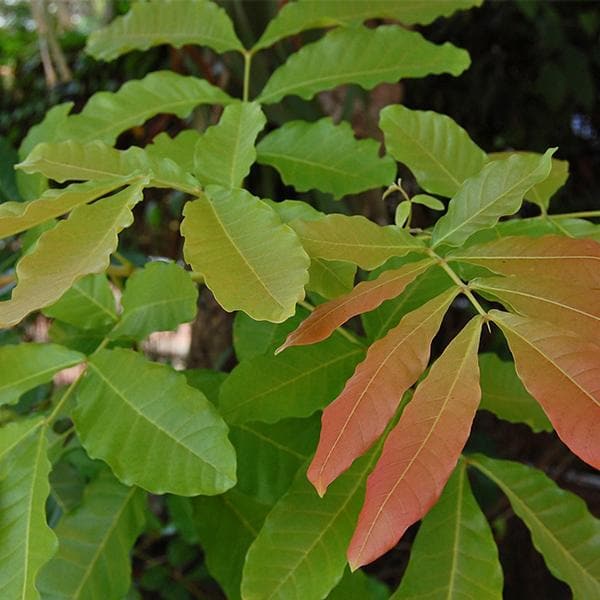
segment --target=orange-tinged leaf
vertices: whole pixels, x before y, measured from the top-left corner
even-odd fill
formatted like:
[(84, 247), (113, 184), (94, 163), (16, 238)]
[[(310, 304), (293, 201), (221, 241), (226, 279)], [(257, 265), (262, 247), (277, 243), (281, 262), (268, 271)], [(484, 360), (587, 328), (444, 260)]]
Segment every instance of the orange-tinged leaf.
[(419, 275), (435, 263), (434, 259), (427, 259), (414, 263), (410, 263), (400, 268), (383, 272), (379, 277), (374, 280), (361, 282), (352, 291), (345, 295), (320, 305), (292, 332), (288, 336), (285, 342), (277, 349), (276, 354), (288, 347), (311, 344), (321, 341), (329, 337), (337, 328), (354, 316), (373, 310), (379, 306), (386, 300), (397, 296)]
[(452, 253), (446, 259), (464, 261), (486, 267), (491, 270), (506, 275), (512, 275), (537, 277), (542, 276), (575, 283), (593, 288), (600, 288), (600, 243), (589, 239), (576, 239), (560, 236), (551, 235), (538, 238), (519, 236), (510, 236), (488, 243), (471, 247)]
[(488, 291), (505, 303), (515, 312), (527, 316), (546, 320), (596, 342), (600, 342), (600, 289), (591, 289), (568, 282), (562, 286), (552, 279), (541, 277), (532, 277), (525, 279), (512, 276), (510, 277), (486, 278), (474, 280), (471, 284), (475, 290)]
[(491, 318), (503, 331), (515, 360), (517, 373), (528, 391), (540, 403), (561, 439), (580, 458), (596, 468), (600, 468), (600, 346), (568, 331), (560, 329), (546, 322), (494, 310), (490, 312)]
[(424, 516), (438, 499), (457, 462), (470, 433), (471, 425), (480, 400), (479, 371), (477, 356), (482, 319), (478, 316), (473, 318), (449, 345), (433, 366), (425, 380), (420, 384), (397, 424), (387, 438), (380, 459), (368, 479), (366, 497), (348, 552), (348, 558), (351, 568), (355, 569), (376, 559), (396, 544), (408, 527)]
[(355, 459), (366, 451), (382, 433), (395, 412), (404, 393), (414, 383), (426, 368), (430, 354), (430, 343), (440, 327), (443, 316), (459, 290), (454, 288), (431, 300), (421, 307), (405, 316), (400, 323), (383, 338), (371, 345), (364, 361), (359, 364), (353, 375), (347, 382), (341, 394), (323, 412), (320, 440), (315, 456), (308, 470), (307, 476), (320, 495), (324, 494), (328, 485), (350, 466)]

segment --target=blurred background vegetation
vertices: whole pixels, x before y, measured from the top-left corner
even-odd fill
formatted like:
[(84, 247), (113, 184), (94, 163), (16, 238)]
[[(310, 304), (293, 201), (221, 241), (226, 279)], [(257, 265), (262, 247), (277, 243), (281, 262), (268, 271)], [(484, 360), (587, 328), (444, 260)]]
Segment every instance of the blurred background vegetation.
[[(377, 127), (378, 111), (387, 104), (401, 102), (412, 108), (437, 111), (453, 117), (486, 152), (513, 149), (542, 151), (551, 146), (560, 147), (556, 157), (570, 161), (570, 179), (552, 202), (551, 211), (568, 212), (600, 208), (600, 2), (524, 0), (488, 1), (480, 8), (440, 20), (420, 29), (432, 42), (450, 41), (470, 52), (473, 66), (461, 77), (439, 76), (379, 86), (370, 92), (349, 85), (319, 95), (309, 103), (292, 97), (267, 111), (272, 124), (299, 117), (313, 121), (324, 114), (351, 120), (358, 136), (381, 137)], [(187, 46), (177, 50), (163, 46), (144, 52), (132, 52), (111, 63), (99, 63), (82, 52), (88, 33), (129, 10), (129, 0), (0, 0), (0, 201), (19, 200), (11, 165), (17, 162), (17, 148), (30, 127), (41, 120), (49, 107), (71, 100), (76, 112), (97, 90), (116, 90), (126, 80), (144, 77), (145, 73), (163, 68), (199, 76), (235, 92), (241, 87), (241, 65), (235, 56), (219, 57), (207, 49)], [(185, 531), (185, 515), (179, 515), (178, 528), (168, 519), (163, 505), (157, 499), (156, 518), (136, 548), (134, 577), (144, 598), (220, 598), (220, 593), (195, 549), (193, 530)], [(528, 461), (543, 469), (553, 465), (553, 477), (583, 497), (592, 511), (600, 514), (599, 486), (567, 476), (575, 463), (583, 474), (587, 471), (552, 434), (532, 434), (526, 426), (511, 425), (480, 414), (475, 429), (483, 448), (491, 444), (498, 455)], [(488, 513), (495, 527), (506, 577), (506, 597), (569, 598), (568, 588), (550, 576), (542, 560), (530, 544), (528, 532), (518, 519), (511, 519), (506, 502), (491, 503)], [(125, 241), (130, 259), (150, 254), (180, 258), (179, 213), (182, 198), (175, 193), (151, 191)], [(231, 318), (217, 307), (207, 290), (202, 291), (198, 322), (193, 324), (189, 365), (227, 369), (233, 366), (230, 331)], [(328, 196), (298, 193), (282, 185), (270, 168), (254, 167), (249, 186), (258, 196), (276, 198), (301, 198), (327, 210), (360, 212), (382, 223), (392, 221), (394, 205), (375, 202), (379, 195), (365, 194), (334, 204)], [(218, 120), (219, 111), (201, 108), (186, 123), (170, 115), (160, 115), (120, 137), (117, 146), (144, 145), (164, 130), (172, 134), (191, 126), (202, 129)], [(232, 0), (220, 2), (229, 12), (243, 41), (252, 43), (283, 1)], [(312, 32), (281, 42), (271, 51), (259, 53), (254, 63), (255, 93), (269, 74), (288, 54), (320, 34)], [(407, 560), (411, 538), (410, 531), (397, 549), (368, 569), (391, 586), (397, 583)], [(416, 214), (419, 225), (430, 225), (431, 213)], [(0, 262), (10, 265), (10, 248), (0, 249)]]

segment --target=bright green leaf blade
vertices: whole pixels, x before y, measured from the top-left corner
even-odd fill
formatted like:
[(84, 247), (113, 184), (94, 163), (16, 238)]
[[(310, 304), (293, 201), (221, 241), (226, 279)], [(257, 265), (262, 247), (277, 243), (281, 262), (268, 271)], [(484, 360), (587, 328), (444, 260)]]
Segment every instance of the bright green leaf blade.
[(197, 44), (207, 46), (219, 52), (231, 50), (243, 50), (243, 46), (236, 36), (231, 22), (225, 11), (214, 3), (206, 0), (177, 0), (146, 3), (135, 3), (127, 14), (114, 20), (110, 25), (91, 34), (87, 43), (86, 52), (99, 60), (109, 61), (132, 50), (146, 50), (153, 46), (167, 44), (178, 47), (188, 44)]
[(256, 356), (237, 365), (223, 384), (220, 393), (220, 409), (227, 422), (238, 424), (253, 421), (261, 421), (272, 423), (287, 417), (305, 417), (324, 407), (336, 397), (342, 389), (346, 380), (364, 355), (364, 348), (338, 335), (334, 335), (324, 342), (308, 347), (291, 348), (277, 356), (269, 354)]
[(102, 272), (108, 267), (110, 254), (117, 248), (119, 232), (130, 225), (133, 219), (132, 207), (142, 199), (143, 184), (131, 185), (121, 192), (90, 206), (84, 205), (75, 209), (67, 221), (62, 221), (41, 236), (34, 250), (21, 259), (17, 266), (18, 285), (13, 290), (11, 299), (0, 303), (0, 328), (14, 325), (35, 310), (49, 306), (57, 300), (80, 278), (89, 274)]
[(117, 319), (115, 308), (115, 299), (105, 274), (89, 275), (78, 281), (62, 296), (58, 302), (43, 310), (44, 314), (48, 317), (56, 319), (84, 330), (89, 329), (101, 330), (115, 323)]
[(206, 565), (210, 573), (221, 585), (229, 600), (241, 600), (240, 587), (243, 567), (247, 550), (257, 535), (270, 509), (269, 505), (262, 504), (255, 499), (234, 489), (219, 497), (199, 497), (191, 500), (194, 519), (202, 547), (206, 556)]
[(255, 51), (272, 45), (281, 39), (309, 29), (348, 25), (370, 19), (381, 18), (397, 20), (407, 25), (416, 24), (426, 25), (441, 16), (448, 16), (457, 10), (465, 9), (480, 5), (482, 0), (371, 0), (367, 2), (363, 0), (329, 0), (325, 2), (316, 0), (300, 0), (296, 2), (290, 2), (283, 6), (276, 16), (268, 25), (265, 31), (253, 48)]
[(524, 522), (531, 532), (533, 544), (543, 556), (548, 567), (555, 577), (567, 582), (572, 589), (575, 600), (585, 600), (600, 597), (600, 521), (591, 515), (582, 499), (560, 488), (541, 471), (515, 462), (493, 459), (480, 455), (470, 455), (467, 462), (496, 484), (508, 498), (514, 511)]
[(258, 104), (244, 102), (231, 105), (226, 107), (218, 123), (205, 131), (196, 144), (194, 158), (194, 173), (203, 185), (215, 184), (230, 188), (241, 187), (243, 180), (248, 174), (252, 165), (256, 159), (256, 151), (254, 145), (257, 136), (266, 124), (266, 119)]
[(51, 465), (46, 456), (47, 442), (44, 428), (39, 426), (41, 421), (21, 421), (5, 426), (0, 432), (0, 597), (13, 600), (35, 600), (40, 597), (35, 585), (36, 573), (52, 556), (56, 550), (56, 537), (46, 523), (45, 506), (50, 490), (48, 479)]
[(11, 236), (61, 216), (80, 205), (89, 203), (104, 195), (109, 193), (130, 182), (134, 178), (128, 177), (73, 184), (64, 189), (53, 189), (46, 192), (38, 199), (24, 203), (18, 202), (8, 202), (0, 205), (0, 238)]
[(394, 222), (397, 227), (404, 227), (411, 213), (411, 202), (405, 201), (399, 203), (396, 209), (394, 218)]
[(478, 173), (486, 163), (486, 153), (472, 141), (467, 132), (448, 116), (433, 112), (412, 110), (400, 105), (393, 105), (382, 109), (380, 119), (380, 127), (384, 133), (386, 149), (395, 159), (404, 164), (412, 171), (421, 187), (429, 192), (451, 197), (455, 194), (466, 179)]
[(168, 366), (152, 363), (132, 350), (102, 350), (90, 360), (86, 374), (77, 389), (77, 407), (72, 417), (82, 443), (91, 457), (104, 459), (123, 483), (138, 486), (158, 494), (169, 492), (181, 495), (220, 494), (235, 484), (235, 453), (227, 437), (227, 427), (213, 406), (202, 393), (186, 384), (184, 376), (175, 372)]
[(194, 154), (196, 145), (201, 136), (196, 130), (189, 129), (181, 132), (172, 139), (167, 132), (160, 133), (153, 139), (151, 144), (146, 145), (144, 148), (148, 156), (156, 160), (167, 157), (174, 162), (184, 171), (191, 173), (194, 169)]
[(413, 204), (419, 204), (436, 211), (441, 211), (445, 210), (445, 206), (443, 202), (431, 196), (424, 194), (417, 194), (410, 199)]
[(513, 362), (502, 361), (498, 356), (492, 353), (484, 353), (479, 356), (480, 374), (480, 381), (482, 394), (480, 409), (488, 410), (500, 418), (515, 423), (526, 423), (534, 432), (547, 431), (552, 431), (553, 429), (545, 414), (537, 402), (527, 391), (517, 376)]
[(0, 346), (0, 405), (15, 403), (21, 395), (43, 383), (51, 381), (54, 375), (64, 369), (75, 365), (86, 359), (84, 355), (55, 344), (43, 344), (23, 343), (18, 345), (12, 345)]
[(374, 577), (367, 575), (364, 571), (360, 570), (353, 572), (346, 570), (341, 580), (338, 584), (327, 597), (327, 600), (387, 600), (390, 596), (390, 592), (386, 585)]
[(289, 58), (287, 62), (273, 73), (257, 101), (266, 104), (276, 103), (288, 95), (297, 95), (304, 99), (311, 99), (317, 92), (333, 88), (342, 84), (355, 83), (368, 90), (382, 82), (395, 82), (402, 78), (421, 77), (431, 74), (449, 73), (456, 76), (461, 74), (470, 64), (468, 53), (447, 43), (437, 46), (427, 41), (419, 34), (394, 25), (373, 28), (357, 27), (337, 29), (327, 34), (320, 40), (304, 47)]
[(542, 157), (514, 156), (508, 159), (491, 162), (478, 174), (466, 180), (449, 204), (447, 213), (437, 221), (432, 236), (434, 247), (444, 244), (455, 246), (461, 245), (469, 236), (479, 230), (494, 226), (501, 216), (514, 214), (520, 207), (527, 191), (547, 177), (551, 168), (551, 157), (555, 149), (550, 149)]
[(492, 532), (471, 491), (465, 465), (461, 461), (447, 483), (439, 500), (423, 520), (412, 548), (409, 564), (398, 589), (392, 596), (391, 600), (438, 598), (476, 598), (480, 600), (502, 600), (503, 576)]
[(368, 270), (376, 268), (392, 257), (425, 250), (421, 243), (407, 232), (394, 226), (382, 227), (361, 216), (349, 216), (338, 214), (331, 214), (319, 220), (306, 221), (302, 220), (291, 221), (290, 225), (297, 233), (303, 246), (310, 257), (349, 262)]
[(121, 301), (123, 308), (119, 321), (110, 333), (110, 339), (124, 337), (140, 341), (153, 331), (172, 331), (179, 325), (193, 320), (197, 309), (198, 290), (189, 274), (175, 263), (151, 262), (128, 279)]
[(357, 140), (349, 123), (345, 122), (335, 125), (330, 118), (324, 118), (316, 122), (291, 121), (264, 137), (257, 146), (258, 162), (272, 166), (279, 172), (284, 182), (299, 191), (314, 189), (330, 193), (336, 198), (360, 192), (392, 183), (396, 172), (396, 165), (390, 156), (379, 158), (379, 143), (371, 139)]
[(321, 295), (324, 299), (331, 299), (350, 292), (353, 287), (356, 273), (356, 266), (348, 262), (336, 261), (329, 261), (318, 258), (312, 258), (309, 269), (309, 280), (306, 285), (306, 289)]
[(309, 260), (294, 232), (286, 225), (282, 224), (278, 216), (269, 205), (243, 190), (230, 190), (210, 185), (204, 196), (186, 204), (181, 230), (185, 240), (184, 253), (186, 261), (197, 271), (203, 274), (207, 284), (225, 311), (242, 310), (255, 319), (282, 322), (295, 313), (295, 303), (304, 297), (304, 286), (308, 279)]
[(107, 468), (86, 488), (82, 504), (76, 511), (63, 517), (55, 530), (59, 543), (58, 553), (42, 569), (37, 581), (38, 587), (44, 598), (68, 600), (86, 600), (94, 598), (122, 598), (129, 588), (131, 576), (130, 550), (145, 524), (145, 494), (138, 488), (129, 488), (119, 483)]

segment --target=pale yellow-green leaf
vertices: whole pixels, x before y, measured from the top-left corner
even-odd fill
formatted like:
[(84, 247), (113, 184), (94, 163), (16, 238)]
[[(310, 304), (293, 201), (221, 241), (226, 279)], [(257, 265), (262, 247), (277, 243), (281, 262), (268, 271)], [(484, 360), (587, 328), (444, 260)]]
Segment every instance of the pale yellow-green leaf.
[(190, 129), (181, 132), (172, 138), (165, 132), (161, 133), (154, 138), (151, 144), (146, 145), (144, 149), (151, 158), (158, 159), (168, 157), (174, 162), (183, 170), (191, 173), (194, 169), (194, 154), (196, 145), (201, 136), (196, 130)]

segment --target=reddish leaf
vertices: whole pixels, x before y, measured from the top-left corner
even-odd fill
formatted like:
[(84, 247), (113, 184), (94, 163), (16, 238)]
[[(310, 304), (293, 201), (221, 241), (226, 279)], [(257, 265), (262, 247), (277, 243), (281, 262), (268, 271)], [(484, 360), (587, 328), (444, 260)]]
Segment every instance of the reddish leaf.
[(600, 468), (600, 346), (582, 339), (576, 334), (557, 328), (546, 322), (493, 310), (489, 314), (502, 331), (507, 339), (514, 358), (517, 372), (530, 394), (540, 403), (561, 439), (580, 458), (596, 468)]
[(538, 276), (525, 279), (514, 277), (481, 278), (472, 282), (473, 289), (488, 291), (505, 303), (515, 312), (531, 317), (536, 317), (556, 324), (563, 328), (577, 333), (583, 337), (595, 341), (600, 340), (600, 289), (592, 289), (567, 282), (562, 286), (555, 280)]
[(496, 241), (467, 248), (449, 255), (447, 260), (459, 260), (483, 266), (493, 271), (507, 275), (512, 275), (537, 277), (541, 275), (563, 281), (573, 282), (590, 288), (600, 288), (600, 243), (587, 239), (575, 239), (558, 236), (546, 236), (538, 238), (516, 236), (502, 238)]
[(410, 282), (435, 263), (431, 258), (414, 263), (410, 263), (400, 268), (383, 272), (376, 280), (360, 282), (350, 293), (318, 306), (310, 316), (302, 322), (298, 328), (289, 334), (284, 344), (277, 349), (276, 354), (288, 347), (311, 344), (321, 341), (329, 337), (337, 328), (354, 316), (373, 310), (379, 306), (386, 300), (399, 296)]
[(408, 527), (424, 516), (438, 499), (456, 464), (469, 435), (473, 418), (480, 400), (479, 371), (477, 356), (482, 319), (478, 315), (463, 329), (434, 364), (425, 380), (418, 387), (413, 398), (386, 440), (381, 457), (368, 479), (366, 497), (348, 552), (348, 560), (353, 570), (376, 559), (396, 544)]
[(383, 338), (371, 345), (364, 361), (359, 364), (354, 374), (347, 382), (341, 394), (323, 411), (320, 441), (314, 458), (308, 470), (308, 477), (320, 495), (324, 494), (328, 485), (350, 466), (355, 459), (366, 451), (381, 434), (394, 414), (403, 395), (425, 370), (429, 359), (431, 342), (439, 328), (444, 314), (459, 290), (454, 288), (431, 300), (421, 307), (405, 316), (400, 323)]

